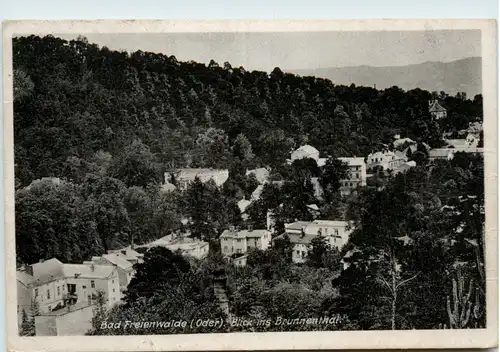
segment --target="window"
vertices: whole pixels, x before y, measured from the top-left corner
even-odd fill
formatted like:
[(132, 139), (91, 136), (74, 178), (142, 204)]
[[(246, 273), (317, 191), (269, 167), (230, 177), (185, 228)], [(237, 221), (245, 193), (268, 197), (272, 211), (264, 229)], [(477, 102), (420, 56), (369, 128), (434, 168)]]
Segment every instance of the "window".
[(115, 292), (115, 289), (113, 287), (113, 292)]
[(338, 229), (335, 229), (335, 236), (338, 236), (339, 234), (339, 233)]
[(300, 255), (300, 251), (298, 250), (296, 250), (297, 255)]
[(60, 286), (57, 286), (57, 296), (60, 296), (61, 292), (60, 290)]
[(49, 304), (48, 309), (50, 313), (51, 310), (51, 306)]
[(38, 288), (35, 288), (34, 293), (35, 291), (35, 297), (38, 297)]
[(114, 280), (112, 280), (112, 284), (114, 284)]
[(241, 239), (237, 239), (237, 242), (241, 242)]
[(91, 288), (95, 288), (95, 281), (93, 280), (89, 281), (91, 282)]
[(51, 299), (50, 290), (51, 289), (47, 290), (47, 299)]
[(228, 251), (228, 247), (226, 246), (224, 246), (224, 252), (227, 253)]
[(302, 258), (306, 257), (305, 256), (305, 251), (302, 251)]
[(86, 289), (86, 286), (84, 285), (81, 286), (83, 287), (81, 288)]

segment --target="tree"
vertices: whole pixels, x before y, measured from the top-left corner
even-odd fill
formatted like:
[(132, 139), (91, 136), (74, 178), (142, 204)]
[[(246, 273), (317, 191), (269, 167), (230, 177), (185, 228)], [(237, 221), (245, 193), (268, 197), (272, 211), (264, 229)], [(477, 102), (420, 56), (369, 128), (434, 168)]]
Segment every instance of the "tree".
[(107, 321), (107, 316), (106, 299), (105, 292), (101, 290), (97, 290), (95, 294), (95, 306), (93, 310), (93, 316), (91, 321), (92, 327), (85, 335), (98, 335), (100, 330), (102, 329), (102, 323)]
[(30, 319), (27, 314), (25, 310), (26, 309), (23, 309), (22, 314), (20, 330), (20, 333), (19, 331), (20, 336), (35, 336), (35, 328), (33, 319)]
[(239, 134), (236, 138), (234, 142), (233, 149), (233, 153), (235, 157), (236, 157), (244, 163), (244, 165), (248, 165), (253, 161), (254, 155), (252, 150), (252, 146), (249, 140), (243, 134)]
[(228, 137), (224, 130), (213, 128), (209, 128), (203, 133), (198, 134), (196, 141), (197, 150), (196, 155), (197, 162), (201, 167), (222, 168), (227, 167), (228, 161), (229, 161), (230, 151)]
[(128, 243), (132, 243), (135, 239), (142, 243), (149, 238), (148, 234), (151, 230), (152, 208), (153, 201), (148, 193), (141, 187), (134, 186), (126, 189), (124, 192), (124, 196), (123, 200), (124, 206), (127, 212), (130, 223), (128, 235), (129, 235)]
[(308, 257), (307, 257), (309, 265), (316, 267), (322, 267), (323, 265), (324, 258), (327, 254), (330, 249), (331, 249), (329, 244), (326, 238), (322, 235), (318, 235), (311, 240), (311, 248), (308, 252)]
[(182, 255), (171, 251), (163, 247), (153, 247), (146, 252), (144, 256), (144, 262), (136, 265), (136, 272), (129, 285), (125, 294), (124, 301), (129, 305), (140, 300), (144, 301), (160, 293), (167, 287), (174, 287), (179, 284), (185, 279), (184, 277), (190, 270), (190, 265)]
[(83, 194), (80, 186), (55, 178), (34, 181), (30, 186), (20, 189), (16, 193), (16, 236), (17, 258), (21, 263), (31, 263), (38, 262), (40, 258), (48, 259), (53, 257), (57, 257), (66, 262), (80, 262), (92, 255), (100, 253), (103, 249), (96, 241), (96, 234), (93, 230), (91, 221), (85, 215)]
[(30, 77), (25, 73), (23, 69), (18, 68), (13, 70), (13, 81), (14, 85), (13, 89), (14, 97), (15, 102), (19, 102), (24, 100), (30, 97), (33, 92), (34, 88), (34, 84)]
[(295, 144), (293, 139), (287, 137), (283, 130), (280, 129), (275, 131), (269, 132), (265, 132), (259, 139), (259, 147), (261, 158), (264, 163), (272, 168), (277, 167), (284, 163), (289, 156)]
[(341, 180), (348, 178), (348, 174), (349, 170), (347, 164), (335, 158), (328, 158), (322, 170), (320, 178), (320, 182), (323, 188), (325, 195), (326, 201), (329, 202), (333, 200), (338, 192), (341, 186)]
[(130, 144), (126, 146), (123, 151), (114, 162), (112, 166), (112, 176), (124, 182), (129, 187), (136, 186), (146, 187), (149, 183), (157, 184), (163, 181), (159, 169), (155, 156), (146, 145), (143, 144), (141, 140), (137, 139)]
[(105, 252), (112, 247), (117, 245), (117, 242), (123, 245), (122, 241), (129, 238), (129, 216), (126, 209), (123, 198), (126, 187), (121, 181), (107, 176), (103, 177), (95, 175), (88, 175), (84, 182), (85, 184), (84, 194), (85, 200), (82, 206), (84, 216), (93, 221), (93, 230), (95, 230), (101, 245)]

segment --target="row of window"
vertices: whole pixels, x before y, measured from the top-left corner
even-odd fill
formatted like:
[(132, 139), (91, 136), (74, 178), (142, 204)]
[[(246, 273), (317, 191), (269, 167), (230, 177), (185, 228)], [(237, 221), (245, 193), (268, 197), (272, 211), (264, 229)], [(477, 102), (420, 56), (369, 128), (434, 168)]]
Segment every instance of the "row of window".
[(299, 257), (304, 258), (306, 256), (306, 252), (304, 251), (296, 250), (297, 257), (298, 255)]
[[(318, 230), (318, 234), (321, 235), (324, 233), (326, 235), (328, 235), (328, 228), (321, 228)], [(339, 235), (339, 231), (338, 229), (334, 229), (334, 235), (337, 236)]]
[[(64, 284), (60, 286), (56, 286), (56, 297), (60, 297), (63, 292), (64, 294), (65, 288)], [(72, 284), (68, 284), (68, 292), (73, 294), (76, 290), (76, 285)], [(49, 300), (51, 299), (51, 289), (47, 289), (46, 292), (46, 299)], [(34, 292), (35, 298), (39, 298), (39, 289), (35, 287)], [(91, 280), (90, 282), (91, 284), (91, 288), (95, 288), (95, 280)], [(82, 289), (86, 289), (86, 285), (82, 285)], [(42, 298), (43, 301), (43, 295), (41, 298)], [(114, 279), (113, 282), (114, 284)]]
[[(223, 251), (225, 253), (229, 253), (228, 251), (228, 247), (226, 246), (224, 246)], [(238, 249), (237, 248), (236, 253), (242, 253), (242, 249)], [(234, 252), (234, 247), (231, 247), (231, 253)]]

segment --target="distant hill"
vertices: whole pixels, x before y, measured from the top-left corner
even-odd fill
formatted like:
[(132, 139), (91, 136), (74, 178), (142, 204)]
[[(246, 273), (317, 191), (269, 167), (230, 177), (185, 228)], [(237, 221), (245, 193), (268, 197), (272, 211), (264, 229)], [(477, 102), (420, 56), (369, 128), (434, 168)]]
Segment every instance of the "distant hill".
[(310, 70), (292, 69), (286, 71), (295, 73), (304, 76), (315, 76), (330, 79), (334, 84), (349, 85), (353, 83), (357, 86), (375, 86), (379, 89), (384, 89), (395, 85), (405, 90), (419, 88), (430, 91), (443, 91), (450, 95), (454, 95), (458, 92), (465, 92), (470, 99), (477, 94), (481, 94), (481, 57), (472, 57), (446, 63), (442, 62), (427, 62), (407, 66), (377, 67), (365, 66), (330, 68), (323, 68)]

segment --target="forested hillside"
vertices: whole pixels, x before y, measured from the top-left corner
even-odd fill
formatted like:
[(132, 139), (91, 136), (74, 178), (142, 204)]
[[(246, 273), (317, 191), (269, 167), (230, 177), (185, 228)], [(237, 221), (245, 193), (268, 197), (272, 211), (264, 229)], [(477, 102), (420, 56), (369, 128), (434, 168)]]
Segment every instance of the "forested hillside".
[[(335, 156), (365, 156), (382, 142), (389, 142), (396, 131), (409, 138), (425, 140), (432, 146), (439, 146), (442, 129), (462, 129), (472, 120), (482, 116), (482, 97), (466, 100), (462, 94), (452, 98), (443, 92), (439, 94), (440, 100), (448, 110), (448, 119), (439, 126), (431, 121), (426, 107), (432, 93), (418, 89), (406, 92), (396, 87), (381, 91), (369, 87), (337, 86), (329, 80), (312, 77), (301, 77), (274, 69), (270, 74), (231, 67), (230, 63), (216, 63), (178, 62), (174, 56), (140, 51), (129, 54), (98, 47), (81, 38), (68, 42), (58, 38), (29, 36), (15, 39), (12, 44), (14, 52), (16, 175), (20, 186), (44, 176), (62, 176), (75, 162), (74, 157), (88, 161), (99, 151), (107, 152), (119, 159), (133, 140), (138, 139), (149, 148), (160, 165), (227, 167), (232, 161), (232, 152), (251, 145), (252, 155), (245, 156), (248, 163), (275, 166), (288, 157), (291, 148), (307, 141), (322, 152)], [(159, 174), (153, 179), (161, 181)]]
[[(211, 242), (209, 257), (199, 262), (158, 247), (147, 252), (127, 290), (125, 304), (94, 318), (92, 334), (208, 332), (216, 329), (99, 330), (99, 321), (115, 322), (133, 318), (138, 321), (168, 321), (172, 319), (221, 318), (211, 282), (214, 272), (225, 265), (218, 250), (219, 236), (228, 226), (245, 224), (236, 202), (252, 193), (258, 183), (255, 177), (245, 175), (248, 168), (268, 166), (279, 184), (267, 182), (259, 200), (249, 205), (247, 223), (261, 229), (265, 224), (267, 211), (272, 210), (281, 226), (285, 221), (312, 220), (308, 205), (317, 204), (321, 219), (346, 219), (354, 225), (348, 246), (336, 251), (321, 240), (313, 242), (305, 264), (292, 264), (290, 242), (285, 239), (265, 251), (250, 251), (246, 268), (226, 267), (230, 313), (235, 317), (262, 319), (348, 316), (341, 324), (327, 327), (287, 326), (259, 327), (267, 331), (307, 329), (416, 329), (480, 327), (485, 326), (484, 223), (484, 179), (483, 156), (457, 152), (453, 160), (429, 161), (425, 147), (414, 152), (421, 155), (415, 167), (402, 174), (376, 173), (359, 193), (348, 197), (339, 197), (339, 183), (346, 171), (336, 157), (364, 156), (392, 141), (395, 133), (439, 148), (443, 132), (457, 132), (482, 117), (482, 97), (449, 96), (444, 92), (434, 93), (417, 89), (406, 92), (396, 87), (380, 91), (370, 87), (339, 86), (329, 80), (283, 73), (278, 67), (269, 73), (232, 68), (230, 64), (180, 62), (171, 54), (137, 52), (130, 54), (97, 47), (82, 38), (69, 42), (56, 38), (31, 36), (14, 39), (14, 116), (16, 179), (16, 252), (18, 264), (29, 264), (54, 257), (68, 263), (80, 263), (113, 248), (150, 241), (178, 229), (189, 230), (192, 236)], [(163, 170), (170, 167), (212, 167), (229, 169), (229, 178), (222, 187), (196, 180), (184, 191), (162, 192)], [(313, 159), (297, 160), (288, 166), (291, 149), (307, 142), (329, 157), (321, 171)], [(448, 117), (438, 122), (432, 121), (428, 111), (428, 100), (437, 99), (448, 110)], [(326, 191), (322, 200), (315, 198), (311, 180), (314, 176)]]

